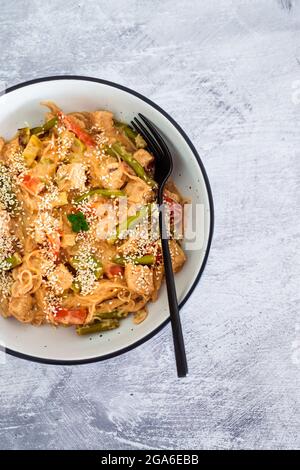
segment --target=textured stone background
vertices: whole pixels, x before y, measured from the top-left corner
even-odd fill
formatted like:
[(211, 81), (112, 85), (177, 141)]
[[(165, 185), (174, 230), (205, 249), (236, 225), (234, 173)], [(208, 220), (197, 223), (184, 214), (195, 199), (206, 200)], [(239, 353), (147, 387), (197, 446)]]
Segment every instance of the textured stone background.
[(36, 364), (10, 357), (0, 368), (0, 447), (13, 449), (72, 448), (81, 449), (182, 448), (300, 448), (300, 387), (299, 250), (300, 102), (300, 2), (296, 0), (180, 0), (40, 1), (0, 0), (0, 79), (10, 85), (40, 76), (65, 73), (90, 75), (112, 80), (136, 89), (154, 100), (174, 116), (191, 137), (203, 158), (212, 184), (216, 210), (216, 230), (209, 263), (200, 284), (182, 312), (190, 371), (189, 377), (182, 381), (176, 378), (169, 326), (155, 338), (137, 349), (108, 362), (78, 367), (57, 367)]

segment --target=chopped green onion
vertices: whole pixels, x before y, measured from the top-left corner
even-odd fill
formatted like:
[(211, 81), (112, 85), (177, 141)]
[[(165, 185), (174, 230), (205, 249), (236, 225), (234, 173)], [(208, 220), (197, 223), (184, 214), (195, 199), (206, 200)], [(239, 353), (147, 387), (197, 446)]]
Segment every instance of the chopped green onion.
[(37, 136), (38, 135), (32, 135), (29, 140), (29, 141), (24, 150), (22, 154), (25, 160), (26, 166), (30, 167), (36, 158), (42, 146), (42, 142), (40, 140)]
[(74, 199), (74, 203), (79, 203), (88, 198), (93, 196), (97, 194), (103, 197), (112, 198), (120, 197), (124, 197), (125, 195), (124, 191), (119, 190), (107, 189), (97, 188), (85, 193), (82, 195)]

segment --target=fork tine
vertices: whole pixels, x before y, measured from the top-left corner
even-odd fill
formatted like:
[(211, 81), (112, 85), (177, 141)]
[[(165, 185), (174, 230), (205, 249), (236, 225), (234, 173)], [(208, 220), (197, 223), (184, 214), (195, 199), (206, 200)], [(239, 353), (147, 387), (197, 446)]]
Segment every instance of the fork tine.
[(133, 119), (135, 120), (131, 122), (131, 123), (136, 130), (141, 134), (146, 141), (149, 146), (151, 151), (157, 155), (161, 154), (162, 151), (154, 138), (150, 133), (146, 127), (136, 118)]
[(144, 139), (147, 143), (147, 145), (152, 153), (156, 154), (156, 151), (154, 147), (151, 142), (140, 127), (133, 121), (131, 121), (131, 126), (135, 129), (137, 133), (141, 134)]
[(140, 134), (141, 134), (144, 139), (147, 143), (148, 146), (150, 150), (153, 154), (156, 154), (157, 152), (156, 148), (153, 146), (150, 140), (146, 135), (142, 129), (133, 121), (131, 121), (131, 126)]
[(135, 127), (135, 128), (144, 138), (152, 148), (152, 152), (158, 155), (162, 153), (162, 150), (154, 138), (150, 133), (146, 127), (136, 118), (133, 119), (135, 120), (130, 123)]
[(139, 116), (148, 127), (153, 135), (160, 146), (164, 153), (166, 153), (169, 157), (171, 160), (171, 155), (169, 150), (163, 139), (159, 133), (153, 125), (143, 114), (139, 113)]

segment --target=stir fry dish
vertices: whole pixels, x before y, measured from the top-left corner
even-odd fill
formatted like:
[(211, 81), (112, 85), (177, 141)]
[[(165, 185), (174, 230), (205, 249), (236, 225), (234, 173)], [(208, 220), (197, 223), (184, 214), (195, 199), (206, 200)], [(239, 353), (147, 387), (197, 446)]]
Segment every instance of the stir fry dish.
[[(147, 303), (156, 300), (164, 275), (164, 270), (159, 233), (153, 222), (156, 209), (157, 185), (154, 179), (155, 160), (142, 136), (128, 125), (115, 119), (113, 113), (106, 111), (65, 113), (52, 102), (44, 102), (48, 109), (44, 123), (36, 127), (27, 126), (19, 129), (11, 140), (7, 141), (0, 137), (0, 312), (3, 317), (13, 317), (21, 322), (39, 325), (50, 323), (56, 326), (74, 326), (79, 336), (118, 328), (122, 319), (130, 315), (136, 325), (147, 318)], [(164, 202), (170, 209), (170, 247), (174, 272), (179, 271), (186, 259), (180, 240), (174, 236), (174, 220), (182, 217), (183, 199), (172, 182), (168, 182), (164, 194)]]

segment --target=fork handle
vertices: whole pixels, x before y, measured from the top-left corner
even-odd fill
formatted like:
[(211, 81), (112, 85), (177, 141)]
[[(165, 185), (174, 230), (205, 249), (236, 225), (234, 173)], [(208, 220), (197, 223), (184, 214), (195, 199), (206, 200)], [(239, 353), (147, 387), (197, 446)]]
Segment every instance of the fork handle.
[(182, 331), (177, 297), (171, 258), (169, 244), (165, 228), (164, 208), (159, 213), (159, 221), (163, 256), (168, 299), (170, 313), (170, 317), (172, 329), (177, 371), (178, 377), (184, 377), (188, 374), (188, 369), (185, 348)]

